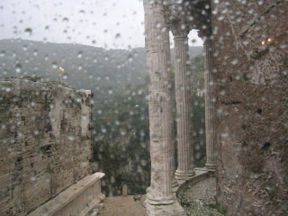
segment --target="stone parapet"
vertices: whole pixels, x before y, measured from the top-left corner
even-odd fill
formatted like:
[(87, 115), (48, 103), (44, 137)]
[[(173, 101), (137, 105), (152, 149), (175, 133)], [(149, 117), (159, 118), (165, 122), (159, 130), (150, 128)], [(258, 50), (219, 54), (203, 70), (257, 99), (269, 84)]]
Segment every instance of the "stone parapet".
[(54, 198), (50, 200), (29, 214), (27, 216), (37, 216), (41, 215), (50, 216), (92, 216), (96, 215), (99, 210), (101, 206), (101, 202), (104, 198), (104, 196), (101, 192), (101, 179), (104, 175), (104, 173), (95, 173), (82, 179), (75, 184), (69, 187)]

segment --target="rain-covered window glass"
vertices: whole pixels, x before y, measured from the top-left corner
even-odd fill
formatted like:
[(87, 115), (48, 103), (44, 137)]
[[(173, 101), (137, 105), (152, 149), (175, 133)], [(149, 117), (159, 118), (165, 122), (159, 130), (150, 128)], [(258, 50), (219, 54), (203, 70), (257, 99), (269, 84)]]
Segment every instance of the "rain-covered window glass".
[(286, 216), (288, 212), (288, 149), (287, 145), (288, 117), (287, 77), (288, 73), (288, 47), (287, 0), (237, 0), (233, 1), (225, 0), (105, 0), (0, 0), (0, 215), (7, 216), (75, 216), (84, 215), (117, 216), (228, 215), (269, 215)]

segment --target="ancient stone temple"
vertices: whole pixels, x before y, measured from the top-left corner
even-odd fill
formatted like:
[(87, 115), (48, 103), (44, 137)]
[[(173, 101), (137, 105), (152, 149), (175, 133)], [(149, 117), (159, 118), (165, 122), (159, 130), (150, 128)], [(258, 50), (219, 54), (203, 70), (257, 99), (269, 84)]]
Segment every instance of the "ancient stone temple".
[[(149, 91), (150, 143), (151, 167), (151, 185), (147, 190), (146, 206), (148, 215), (185, 215), (184, 211), (179, 205), (173, 189), (186, 182), (192, 184), (204, 180), (207, 173), (214, 173), (217, 180), (216, 193), (217, 206), (227, 211), (228, 215), (285, 215), (288, 211), (288, 190), (287, 143), (287, 79), (288, 27), (287, 20), (288, 2), (283, 0), (259, 1), (235, 1), (221, 0), (217, 1), (181, 0), (144, 0), (147, 61), (147, 68), (151, 80)], [(204, 42), (205, 52), (205, 111), (206, 133), (206, 164), (201, 173), (193, 166), (192, 123), (189, 118), (191, 99), (188, 82), (189, 72), (187, 64), (188, 57), (188, 32), (193, 29), (197, 29)], [(177, 122), (177, 152), (178, 156), (177, 167), (174, 157), (172, 112), (171, 105), (172, 93), (176, 98)], [(175, 50), (174, 58), (175, 64), (175, 92), (171, 91), (170, 47), (169, 36), (170, 30), (173, 35)]]

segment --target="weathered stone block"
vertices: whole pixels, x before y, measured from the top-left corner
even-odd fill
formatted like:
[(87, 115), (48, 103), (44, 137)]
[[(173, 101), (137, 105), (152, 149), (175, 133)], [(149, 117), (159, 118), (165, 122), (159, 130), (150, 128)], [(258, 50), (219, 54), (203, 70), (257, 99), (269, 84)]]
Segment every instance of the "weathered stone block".
[(88, 175), (89, 161), (92, 155), (91, 140), (91, 132), (89, 128), (91, 116), (91, 111), (90, 96), (86, 92), (72, 90), (60, 82), (42, 82), (25, 79), (12, 78), (0, 81), (0, 184), (0, 215), (6, 216), (11, 215), (25, 215), (79, 180)]

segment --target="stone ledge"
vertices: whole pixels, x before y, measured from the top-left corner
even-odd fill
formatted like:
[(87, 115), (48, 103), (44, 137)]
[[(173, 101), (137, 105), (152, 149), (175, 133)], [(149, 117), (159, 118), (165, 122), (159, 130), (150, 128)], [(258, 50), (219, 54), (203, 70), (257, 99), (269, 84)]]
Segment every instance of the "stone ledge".
[(101, 178), (106, 174), (102, 173), (95, 173), (80, 180), (76, 184), (72, 185), (52, 199), (45, 203), (41, 206), (29, 214), (28, 216), (68, 216), (84, 216), (91, 215), (91, 211), (95, 215), (94, 207), (95, 208), (99, 207), (101, 202), (104, 198), (104, 196), (101, 192)]

